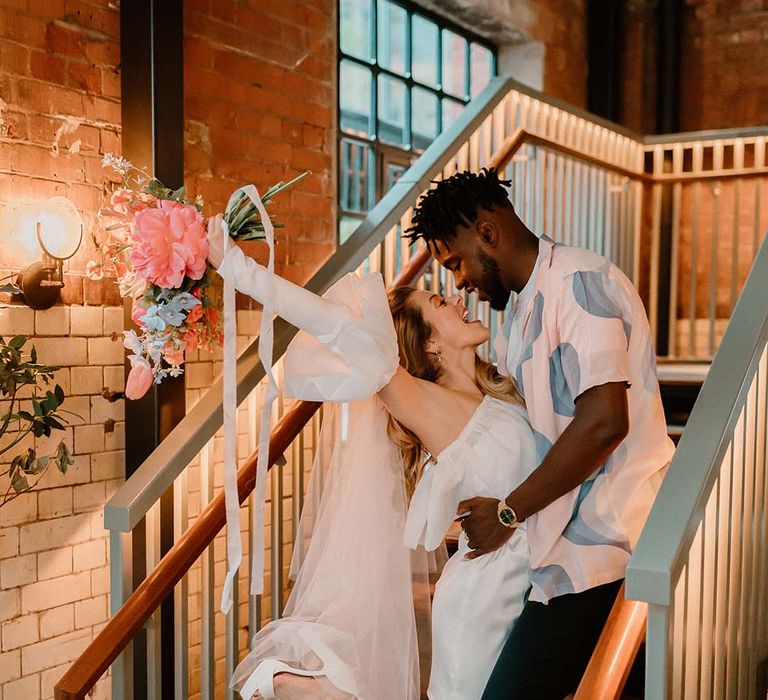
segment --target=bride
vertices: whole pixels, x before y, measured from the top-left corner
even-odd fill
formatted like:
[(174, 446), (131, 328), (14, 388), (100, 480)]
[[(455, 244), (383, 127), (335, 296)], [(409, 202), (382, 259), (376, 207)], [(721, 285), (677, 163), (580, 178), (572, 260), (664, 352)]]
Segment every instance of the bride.
[[(489, 337), (489, 330), (478, 321), (470, 321), (460, 297), (447, 298), (406, 286), (386, 294), (381, 275), (346, 275), (321, 298), (274, 275), (232, 246), (224, 255), (219, 221), (209, 227), (210, 260), (238, 290), (260, 301), (271, 296), (276, 313), (300, 329), (285, 358), (286, 393), (299, 398), (350, 404), (324, 423), (324, 434), (331, 437), (331, 450), (323, 465), (316, 462), (294, 557), (295, 583), (283, 617), (257, 632), (249, 655), (239, 664), (232, 681), (243, 698), (409, 700), (419, 699), (419, 650), (417, 644), (412, 575), (416, 575), (408, 548), (438, 549), (455, 518), (459, 501), (480, 494), (502, 499), (535, 468), (534, 440), (520, 396), (511, 382), (475, 352)], [(432, 661), (428, 692), (430, 700), (470, 700), (480, 697), (503, 644), (522, 608), (528, 584), (528, 556), (524, 530), (521, 526), (501, 549), (473, 560), (464, 558), (471, 546), (462, 532), (457, 553), (448, 561), (437, 584), (432, 605)]]

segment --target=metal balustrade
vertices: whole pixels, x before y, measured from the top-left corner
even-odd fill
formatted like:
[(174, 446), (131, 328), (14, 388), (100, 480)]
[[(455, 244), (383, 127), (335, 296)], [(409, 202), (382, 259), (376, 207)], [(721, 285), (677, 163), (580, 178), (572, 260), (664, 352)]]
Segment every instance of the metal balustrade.
[(767, 697), (766, 659), (768, 655), (768, 480), (766, 476), (768, 440), (768, 240), (761, 247), (655, 503), (628, 569), (627, 597), (648, 602), (646, 697), (652, 700), (674, 698), (721, 699)]
[[(410, 222), (412, 207), (431, 181), (464, 169), (496, 164), (511, 182), (511, 198), (520, 216), (536, 233), (545, 233), (562, 242), (591, 248), (613, 259), (645, 294), (652, 320), (658, 325), (659, 296), (653, 291), (662, 273), (664, 188), (696, 187), (700, 182), (684, 173), (670, 185), (665, 171), (667, 145), (646, 145), (639, 136), (498, 77), (404, 175), (306, 286), (319, 294), (348, 271), (380, 272), (389, 286), (409, 263), (418, 271), (414, 284), (446, 294), (454, 293), (453, 279), (422, 250), (409, 247), (400, 235)], [(248, 598), (248, 556), (255, 505), (250, 499), (242, 514), (245, 555), (232, 611), (226, 618), (217, 610), (225, 568), (223, 529), (216, 516), (221, 485), (220, 461), (221, 387), (220, 380), (190, 410), (183, 421), (112, 498), (105, 509), (105, 527), (109, 528), (113, 616), (125, 606), (147, 626), (148, 659), (136, 659), (124, 634), (115, 642), (123, 652), (111, 665), (113, 698), (133, 698), (132, 665), (147, 664), (150, 697), (159, 698), (159, 612), (140, 608), (130, 589), (130, 531), (144, 519), (147, 524), (147, 571), (155, 570), (160, 560), (155, 527), (160, 496), (171, 486), (177, 494), (176, 538), (204, 521), (207, 542), (193, 546), (187, 537), (179, 551), (165, 557), (161, 566), (174, 569), (162, 585), (172, 587), (175, 602), (174, 659), (176, 698), (233, 698), (226, 682), (256, 629), (280, 615), (289, 588), (287, 574), (303, 499), (304, 484), (317, 446), (321, 413), (302, 402), (276, 402), (274, 419), (284, 426), (272, 434), (283, 447), (274, 455), (267, 506), (267, 573), (264, 596)], [(254, 462), (263, 374), (253, 341), (238, 359), (238, 444), (242, 462)], [(115, 657), (96, 648), (117, 637), (107, 628), (57, 686), (57, 698), (82, 698)], [(468, 299), (471, 313), (497, 330), (504, 318), (474, 297)], [(279, 359), (296, 330), (277, 320), (275, 354)], [(763, 182), (766, 162), (756, 159), (749, 174), (734, 171), (732, 178), (748, 177)], [(659, 154), (659, 173), (647, 166), (649, 148)], [(654, 205), (650, 234), (643, 221), (649, 200)], [(677, 237), (675, 264), (682, 264), (680, 225)], [(158, 597), (159, 577), (150, 576), (153, 599)], [(669, 316), (670, 328), (684, 325), (680, 318)], [(303, 422), (294, 430), (288, 427), (298, 414)], [(672, 145), (672, 151), (689, 148)]]

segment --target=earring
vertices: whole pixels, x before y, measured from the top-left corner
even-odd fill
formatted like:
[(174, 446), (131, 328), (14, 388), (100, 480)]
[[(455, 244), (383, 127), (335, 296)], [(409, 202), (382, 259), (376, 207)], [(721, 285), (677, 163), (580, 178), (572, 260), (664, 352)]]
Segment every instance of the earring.
[(434, 346), (433, 344), (432, 349), (427, 349), (427, 353), (436, 355), (438, 363), (442, 363), (442, 354), (443, 350), (442, 346)]

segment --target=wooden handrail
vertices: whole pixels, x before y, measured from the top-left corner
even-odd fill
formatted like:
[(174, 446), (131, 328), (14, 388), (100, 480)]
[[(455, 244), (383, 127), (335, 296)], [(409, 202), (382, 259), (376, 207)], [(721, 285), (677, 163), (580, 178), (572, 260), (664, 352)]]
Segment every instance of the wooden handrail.
[[(82, 700), (168, 595), (223, 528), (226, 522), (224, 494), (220, 492), (159, 562), (155, 568), (131, 595), (55, 686), (55, 700)], [(276, 425), (270, 437), (269, 468), (273, 465), (304, 428), (321, 404), (315, 402), (297, 401)], [(518, 129), (505, 140), (487, 165), (499, 169), (506, 166), (520, 147), (527, 142), (534, 142), (602, 167), (625, 174), (625, 170), (606, 161), (578, 152), (532, 134), (523, 129)], [(412, 258), (392, 283), (392, 287), (411, 285), (421, 274), (432, 256), (424, 245)], [(241, 504), (254, 488), (257, 453), (253, 453), (238, 471), (238, 494)], [(642, 179), (642, 175), (626, 171), (626, 175)]]
[(577, 691), (573, 700), (618, 700), (623, 689), (643, 639), (646, 623), (647, 605), (641, 602), (626, 600), (625, 595), (625, 584), (622, 585), (616, 599)]

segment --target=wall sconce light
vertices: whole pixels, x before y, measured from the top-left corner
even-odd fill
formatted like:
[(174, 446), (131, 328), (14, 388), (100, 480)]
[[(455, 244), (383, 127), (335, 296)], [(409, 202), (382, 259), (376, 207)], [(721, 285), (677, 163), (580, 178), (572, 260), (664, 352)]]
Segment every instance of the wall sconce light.
[(49, 309), (59, 298), (61, 289), (64, 285), (63, 263), (77, 252), (81, 244), (83, 232), (82, 220), (77, 209), (71, 201), (64, 197), (58, 196), (47, 200), (40, 210), (36, 224), (37, 241), (42, 252), (41, 259), (19, 272), (16, 284), (21, 289), (24, 300), (32, 309)]

